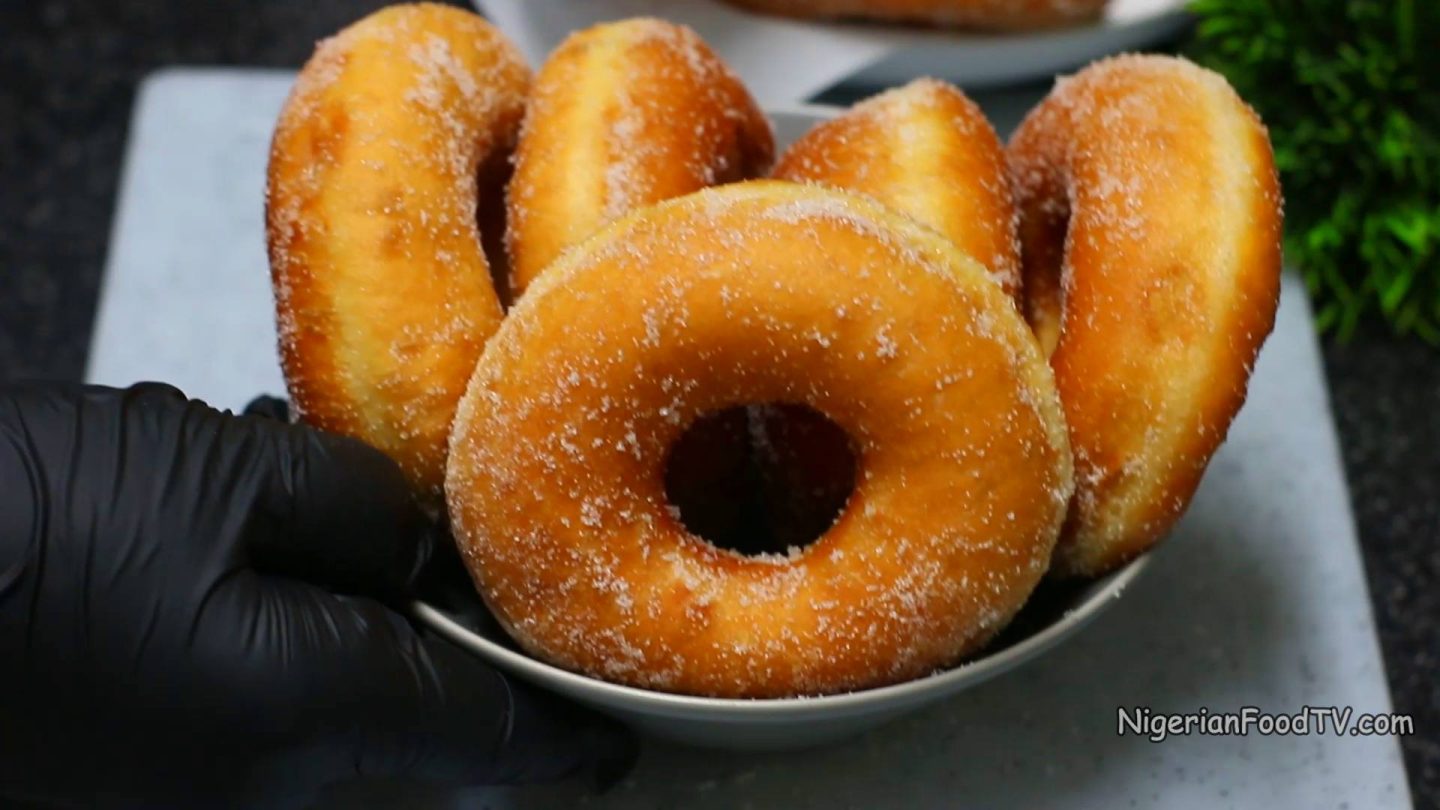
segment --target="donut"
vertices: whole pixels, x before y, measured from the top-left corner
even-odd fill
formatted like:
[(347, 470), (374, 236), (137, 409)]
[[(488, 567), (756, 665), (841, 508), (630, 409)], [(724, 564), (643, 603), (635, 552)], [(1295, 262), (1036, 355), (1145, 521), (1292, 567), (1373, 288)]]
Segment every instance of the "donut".
[(934, 79), (921, 79), (861, 102), (840, 116), (821, 123), (787, 149), (777, 161), (772, 178), (815, 183), (866, 194), (938, 230), (984, 266), (1011, 295), (1019, 295), (1020, 261), (1015, 209), (1007, 174), (1004, 146), (979, 108), (958, 89)]
[(753, 11), (796, 18), (858, 20), (988, 30), (1023, 30), (1071, 25), (1095, 19), (1101, 14), (1109, 0), (725, 0), (733, 5)]
[(762, 175), (773, 160), (774, 144), (769, 122), (732, 70), (689, 28), (654, 19), (636, 18), (596, 26), (570, 35), (545, 62), (536, 77), (515, 158), (515, 170), (507, 196), (507, 233), (511, 293), (516, 297), (567, 248), (630, 210), (709, 186)]
[[(756, 180), (705, 190), (626, 215), (565, 254), (522, 296), (484, 352), (456, 415), (445, 488), (455, 537), (482, 597), (523, 650), (561, 667), (632, 686), (686, 694), (753, 698), (842, 692), (920, 677), (976, 651), (1012, 617), (1044, 574), (1073, 489), (1070, 452), (1052, 372), (1018, 309), (981, 266), (937, 233), (865, 197), (800, 184)], [(813, 407), (851, 436), (859, 459), (856, 486), (840, 519), (814, 543), (779, 554), (745, 555), (719, 548), (686, 531), (665, 498), (665, 461), (670, 447), (697, 418), (740, 405), (774, 402)]]
[(1112, 569), (1154, 545), (1182, 514), (1243, 400), (1253, 362), (1275, 319), (1280, 283), (1281, 197), (1266, 129), (1222, 77), (1172, 56), (1122, 56), (1101, 61), (1060, 83), (1024, 120), (1007, 147), (1020, 214), (1026, 312), (1054, 369), (1075, 455), (1077, 493), (1054, 560), (1057, 575), (1095, 575)]
[(485, 342), (503, 317), (476, 223), (504, 204), (501, 195), (478, 199), (477, 179), (505, 161), (517, 137), (530, 75), (516, 48), (479, 16), (447, 6), (398, 5), (374, 13), (320, 44), (300, 74), (278, 120), (270, 153), (266, 193), (266, 226), (282, 366), (292, 401), (305, 422), (364, 440), (397, 460), (421, 497), (440, 502), (446, 444), (454, 410)]

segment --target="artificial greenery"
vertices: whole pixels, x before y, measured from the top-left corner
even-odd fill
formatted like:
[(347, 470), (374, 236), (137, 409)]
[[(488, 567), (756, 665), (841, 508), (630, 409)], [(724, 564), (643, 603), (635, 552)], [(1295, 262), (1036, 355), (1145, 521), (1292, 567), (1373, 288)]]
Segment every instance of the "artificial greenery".
[(1191, 7), (1199, 19), (1191, 51), (1197, 60), (1223, 73), (1268, 124), (1286, 199), (1286, 256), (1303, 274), (1315, 302), (1319, 327), (1347, 337), (1362, 318), (1378, 312), (1398, 333), (1414, 334), (1440, 346), (1440, 0), (1194, 0)]

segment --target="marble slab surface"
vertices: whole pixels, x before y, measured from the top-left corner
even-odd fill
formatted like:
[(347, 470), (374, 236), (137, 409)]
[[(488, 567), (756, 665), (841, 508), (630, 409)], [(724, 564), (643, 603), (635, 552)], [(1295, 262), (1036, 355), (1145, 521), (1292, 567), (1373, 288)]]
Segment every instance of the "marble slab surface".
[[(423, 796), (434, 807), (756, 808), (1142, 807), (1193, 808), (1401, 808), (1411, 806), (1399, 750), (1394, 738), (1333, 735), (1218, 737), (1193, 734), (1156, 743), (1117, 732), (1117, 707), (1148, 707), (1156, 712), (1300, 711), (1303, 706), (1352, 706), (1357, 713), (1391, 710), (1310, 314), (1297, 279), (1287, 277), (1279, 322), (1258, 364), (1248, 403), (1181, 526), (1159, 551), (1151, 570), (1110, 611), (1077, 638), (1021, 669), (928, 711), (843, 744), (781, 755), (722, 754), (651, 744), (634, 776), (604, 798), (586, 797), (577, 785)], [(159, 378), (220, 406), (238, 408), (256, 393), (284, 391), (276, 359), (261, 214), (264, 164), (270, 129), (291, 77), (279, 72), (170, 69), (147, 80), (137, 103), (87, 377), (109, 385)], [(401, 798), (377, 787), (365, 804), (415, 807), (422, 797)], [(1011, 110), (1026, 101), (996, 98)]]

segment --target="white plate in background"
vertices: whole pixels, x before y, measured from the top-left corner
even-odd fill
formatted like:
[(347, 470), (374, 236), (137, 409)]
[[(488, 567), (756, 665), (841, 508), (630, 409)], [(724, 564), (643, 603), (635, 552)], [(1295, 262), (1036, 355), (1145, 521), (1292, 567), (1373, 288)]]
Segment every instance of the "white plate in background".
[(1113, 0), (1103, 18), (1088, 25), (1034, 32), (993, 34), (869, 24), (797, 21), (742, 11), (717, 0), (474, 0), (477, 7), (513, 38), (535, 65), (571, 31), (603, 21), (648, 14), (692, 26), (738, 70), (760, 102), (773, 105), (805, 100), (837, 83), (866, 87), (900, 84), (920, 75), (936, 76), (969, 88), (1019, 83), (1069, 71), (1108, 54), (1150, 47), (1176, 36), (1189, 23), (1185, 0)]

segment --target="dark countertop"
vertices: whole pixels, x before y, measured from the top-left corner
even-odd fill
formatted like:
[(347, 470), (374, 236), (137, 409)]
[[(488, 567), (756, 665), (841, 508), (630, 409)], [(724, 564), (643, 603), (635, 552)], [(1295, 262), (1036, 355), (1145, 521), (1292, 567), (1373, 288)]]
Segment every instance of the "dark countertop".
[[(83, 373), (130, 110), (138, 81), (154, 68), (175, 63), (299, 67), (316, 40), (383, 4), (380, 0), (230, 0), (91, 3), (78, 0), (0, 2), (0, 137), (0, 380), (22, 377), (78, 379)], [(1327, 340), (1324, 351), (1342, 447), (1396, 711), (1414, 715), (1417, 734), (1402, 740), (1414, 796), (1418, 807), (1440, 807), (1440, 350), (1367, 328), (1345, 346)]]

